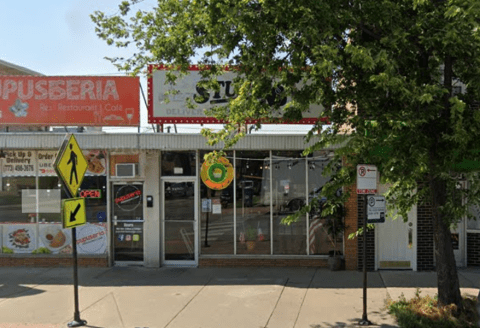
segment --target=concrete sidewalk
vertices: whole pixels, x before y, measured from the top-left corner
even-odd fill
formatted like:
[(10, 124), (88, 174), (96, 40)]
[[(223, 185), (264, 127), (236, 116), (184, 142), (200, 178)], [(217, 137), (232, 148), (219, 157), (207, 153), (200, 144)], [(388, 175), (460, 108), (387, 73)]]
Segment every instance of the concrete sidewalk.
[[(166, 327), (170, 328), (201, 327), (243, 327), (247, 328), (268, 327), (276, 328), (291, 327), (308, 328), (331, 327), (355, 327), (362, 316), (363, 306), (362, 273), (353, 271), (332, 272), (325, 269), (303, 268), (169, 268), (153, 269), (138, 267), (116, 267), (112, 268), (79, 268), (80, 317), (88, 322), (88, 327)], [(72, 279), (72, 268), (1, 268), (0, 273), (0, 327), (64, 327), (73, 319), (74, 305)], [(413, 297), (417, 287), (421, 288), (423, 294), (436, 294), (436, 272), (383, 271), (368, 273), (368, 319), (379, 327), (397, 327), (385, 308), (385, 300), (389, 298), (396, 299), (403, 293), (407, 298)], [(463, 294), (477, 297), (480, 287), (480, 269), (460, 269), (459, 276)]]

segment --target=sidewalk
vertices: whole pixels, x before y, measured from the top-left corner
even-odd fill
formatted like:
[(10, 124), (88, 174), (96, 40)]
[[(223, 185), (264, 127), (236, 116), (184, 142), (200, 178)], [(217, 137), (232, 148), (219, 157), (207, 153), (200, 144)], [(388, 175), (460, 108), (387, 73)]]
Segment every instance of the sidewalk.
[[(80, 317), (88, 322), (88, 327), (164, 327), (173, 328), (198, 327), (207, 328), (211, 327), (254, 328), (260, 327), (285, 328), (355, 327), (362, 316), (363, 306), (362, 273), (354, 271), (332, 272), (326, 269), (302, 268), (168, 268), (153, 269), (138, 267), (115, 267), (111, 268), (79, 268), (79, 291)], [(0, 327), (65, 327), (73, 318), (74, 306), (72, 278), (72, 268), (1, 268), (0, 273)], [(407, 298), (413, 297), (416, 287), (420, 287), (423, 295), (436, 293), (436, 272), (383, 271), (368, 273), (368, 319), (378, 327), (397, 327), (385, 308), (385, 300), (389, 297), (396, 300), (402, 292)], [(477, 296), (480, 288), (480, 269), (459, 269), (459, 277), (463, 294)]]

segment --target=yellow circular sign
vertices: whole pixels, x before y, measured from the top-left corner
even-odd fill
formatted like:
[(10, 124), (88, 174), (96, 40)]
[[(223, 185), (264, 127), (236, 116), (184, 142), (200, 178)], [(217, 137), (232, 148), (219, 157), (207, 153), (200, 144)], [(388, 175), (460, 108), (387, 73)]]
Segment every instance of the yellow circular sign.
[(202, 166), (201, 173), (201, 177), (206, 186), (214, 190), (221, 190), (227, 188), (233, 180), (234, 176), (234, 172), (232, 164), (224, 157), (220, 157), (217, 162), (213, 163), (204, 162)]

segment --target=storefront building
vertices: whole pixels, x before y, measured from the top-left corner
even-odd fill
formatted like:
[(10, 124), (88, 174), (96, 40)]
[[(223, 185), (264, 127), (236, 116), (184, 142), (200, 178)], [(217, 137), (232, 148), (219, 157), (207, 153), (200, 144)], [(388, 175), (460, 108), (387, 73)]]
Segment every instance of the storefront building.
[[(281, 220), (318, 196), (320, 189), (329, 179), (321, 174), (334, 153), (334, 148), (318, 151), (306, 158), (300, 154), (307, 146), (302, 135), (247, 135), (225, 156), (233, 170), (233, 181), (225, 189), (217, 190), (208, 187), (201, 178), (201, 170), (205, 153), (222, 148), (206, 146), (206, 139), (199, 135), (154, 133), (140, 134), (106, 134), (89, 126), (139, 126), (138, 80), (106, 77), (27, 77), (22, 80), (11, 78), (0, 79), (2, 91), (0, 114), (4, 123), (0, 138), (0, 266), (32, 265), (37, 266), (71, 265), (72, 259), (71, 230), (62, 228), (61, 201), (67, 197), (52, 165), (66, 133), (48, 132), (48, 124), (88, 126), (85, 132), (75, 134), (88, 164), (88, 170), (79, 191), (79, 196), (86, 198), (87, 224), (77, 228), (77, 244), (80, 266), (138, 265), (149, 267), (174, 266), (301, 266), (326, 267), (329, 254), (333, 250), (342, 253), (346, 270), (361, 270), (363, 266), (363, 236), (348, 240), (349, 235), (362, 226), (364, 209), (363, 197), (356, 195), (356, 185), (343, 188), (350, 191), (350, 197), (345, 204), (345, 230), (337, 239), (329, 235), (329, 221), (309, 212), (291, 225), (281, 224)], [(388, 219), (367, 233), (367, 270), (402, 269), (418, 271), (435, 269), (433, 231), (429, 205), (416, 205), (410, 210), (408, 222)], [(480, 221), (464, 220), (451, 232), (457, 266), (480, 266)], [(164, 108), (162, 93), (150, 89), (149, 123), (213, 123), (209, 118), (177, 117), (185, 114), (180, 103), (173, 99), (171, 108)], [(0, 73), (33, 74), (27, 70), (0, 62)], [(182, 83), (186, 95), (195, 95), (195, 82)], [(216, 102), (232, 94), (226, 91), (212, 96)], [(480, 217), (480, 211), (473, 207), (471, 212)], [(380, 193), (386, 191), (387, 186), (379, 186)], [(149, 81), (149, 88), (154, 88), (155, 82)]]
[[(281, 219), (297, 210), (315, 196), (328, 178), (321, 175), (334, 150), (320, 151), (308, 158), (300, 156), (305, 142), (301, 135), (249, 135), (226, 155), (234, 170), (234, 178), (230, 186), (222, 190), (210, 190), (199, 177), (204, 154), (214, 149), (205, 146), (205, 139), (198, 135), (78, 133), (76, 137), (89, 165), (78, 195), (87, 199), (87, 225), (77, 228), (77, 243), (81, 265), (140, 265), (151, 267), (170, 265), (202, 266), (207, 265), (264, 265), (325, 266), (328, 255), (335, 245), (338, 252), (345, 253), (342, 237), (334, 244), (327, 232), (327, 227), (319, 219), (308, 214), (289, 226), (280, 224)], [(0, 133), (1, 157), (0, 222), (2, 250), (0, 265), (60, 265), (69, 263), (71, 256), (71, 231), (61, 227), (60, 200), (66, 197), (52, 166), (57, 150), (65, 135), (51, 132), (37, 133)]]

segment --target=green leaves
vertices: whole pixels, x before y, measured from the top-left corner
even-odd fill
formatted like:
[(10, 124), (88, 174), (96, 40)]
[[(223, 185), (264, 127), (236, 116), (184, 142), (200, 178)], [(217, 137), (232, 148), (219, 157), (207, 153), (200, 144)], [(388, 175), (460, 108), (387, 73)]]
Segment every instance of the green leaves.
[[(351, 165), (334, 171), (335, 186), (347, 185), (354, 182), (356, 163), (370, 163), (379, 166), (383, 182), (392, 183), (391, 196), (402, 214), (416, 201), (428, 201), (430, 191), (428, 183), (419, 188), (419, 183), (440, 177), (446, 181), (464, 155), (470, 161), (480, 160), (477, 153), (471, 153), (471, 149), (480, 149), (480, 112), (476, 101), (480, 98), (480, 34), (479, 30), (480, 0), (460, 0), (437, 2), (423, 0), (407, 1), (371, 1), (353, 2), (333, 0), (263, 1), (205, 0), (160, 0), (155, 7), (149, 7), (137, 0), (120, 2), (118, 14), (112, 16), (98, 11), (91, 15), (98, 36), (113, 47), (134, 47), (138, 50), (132, 58), (109, 58), (119, 69), (141, 75), (149, 63), (170, 64), (176, 71), (168, 76), (169, 83), (186, 73), (190, 64), (208, 65), (211, 69), (203, 71), (205, 91), (215, 92), (218, 88), (217, 78), (222, 75), (227, 65), (238, 69), (238, 76), (234, 83), (236, 97), (227, 104), (210, 109), (207, 114), (226, 121), (223, 131), (202, 130), (209, 144), (222, 143), (227, 149), (245, 135), (244, 123), (250, 119), (258, 120), (257, 125), (279, 118), (293, 120), (300, 119), (312, 104), (322, 104), (326, 109), (323, 115), (330, 125), (315, 124), (305, 138), (314, 144), (305, 149), (305, 154), (336, 145), (335, 157)], [(281, 87), (288, 101), (284, 103), (265, 101), (272, 95), (272, 89)], [(463, 94), (452, 96), (452, 85), (463, 83)], [(452, 58), (451, 74), (444, 71), (446, 58)], [(184, 107), (195, 107), (191, 99)]]

